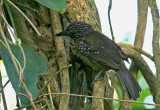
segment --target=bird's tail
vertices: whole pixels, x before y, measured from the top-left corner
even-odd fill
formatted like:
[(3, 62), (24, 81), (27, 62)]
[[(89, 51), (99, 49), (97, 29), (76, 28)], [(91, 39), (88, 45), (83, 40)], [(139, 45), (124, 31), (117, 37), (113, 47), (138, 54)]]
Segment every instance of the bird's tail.
[(137, 100), (135, 99), (139, 98), (139, 95), (141, 91), (141, 89), (139, 85), (128, 69), (125, 67), (124, 67), (119, 70), (117, 72), (123, 87), (126, 92), (129, 99)]

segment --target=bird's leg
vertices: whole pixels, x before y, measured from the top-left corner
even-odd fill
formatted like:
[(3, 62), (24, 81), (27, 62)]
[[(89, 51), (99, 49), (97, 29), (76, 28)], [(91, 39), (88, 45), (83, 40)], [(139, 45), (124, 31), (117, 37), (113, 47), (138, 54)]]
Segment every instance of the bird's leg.
[(91, 88), (97, 80), (102, 80), (104, 78), (99, 78), (99, 76), (103, 73), (102, 69), (101, 72), (100, 70), (94, 79), (91, 84)]

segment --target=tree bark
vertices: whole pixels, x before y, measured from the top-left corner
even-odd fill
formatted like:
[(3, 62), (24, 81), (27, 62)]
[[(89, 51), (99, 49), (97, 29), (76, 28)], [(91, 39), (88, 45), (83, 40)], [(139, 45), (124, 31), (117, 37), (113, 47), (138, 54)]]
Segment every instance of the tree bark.
[[(155, 91), (156, 89), (156, 95), (154, 95), (155, 101), (157, 104), (160, 104), (160, 87), (159, 89), (160, 85), (160, 67), (159, 69), (160, 65), (160, 54), (159, 39), (159, 34), (160, 30), (159, 25), (159, 14), (157, 5), (156, 0), (149, 0), (149, 5), (151, 9), (152, 18), (153, 24), (153, 41), (152, 39), (153, 53), (154, 61), (156, 69), (157, 77), (157, 83)], [(158, 109), (156, 110), (160, 110), (160, 107), (159, 106), (155, 107)]]
[[(104, 84), (102, 83), (105, 83), (101, 81), (98, 81), (93, 85), (97, 87), (93, 87), (93, 92), (92, 96), (103, 97), (104, 97)], [(104, 100), (102, 99), (97, 99), (93, 98), (92, 101), (91, 109), (89, 110), (104, 110)], [(98, 88), (103, 88), (101, 89), (96, 89)]]
[[(83, 0), (79, 1), (75, 0), (66, 0), (67, 6), (67, 12), (65, 14), (70, 21), (70, 22), (81, 21), (82, 21), (91, 25), (92, 25), (92, 26), (95, 30), (100, 31), (101, 29), (100, 25), (99, 18), (96, 7), (94, 3), (94, 0)], [(95, 82), (93, 89), (93, 91), (92, 95), (94, 94), (96, 96), (104, 96), (104, 85), (103, 81), (97, 81), (99, 82)], [(93, 109), (98, 108), (103, 106), (100, 105), (103, 105), (103, 101), (101, 101), (98, 103), (97, 99), (92, 99), (92, 105), (91, 105)], [(90, 80), (90, 82), (92, 82), (95, 76), (94, 77), (93, 71), (90, 73), (89, 73), (93, 79)], [(85, 84), (88, 85), (90, 87), (91, 85), (91, 83), (87, 83), (89, 84)], [(88, 74), (87, 71), (89, 70), (85, 69), (86, 73), (87, 74)], [(88, 88), (91, 92), (92, 91), (91, 88)], [(105, 89), (108, 90), (108, 89), (109, 88)], [(101, 86), (99, 85), (102, 84)], [(86, 66), (85, 68), (87, 68)], [(89, 80), (88, 78), (87, 80)], [(109, 87), (108, 85), (107, 87)], [(103, 91), (103, 95), (102, 93)], [(103, 108), (104, 110), (104, 107)]]
[[(67, 66), (67, 56), (64, 44), (64, 39), (61, 37), (54, 37), (54, 40), (56, 48), (56, 56), (59, 68), (60, 69), (61, 69), (65, 66)], [(64, 93), (70, 93), (70, 87), (69, 74), (68, 67), (67, 69), (63, 69), (60, 74), (61, 82), (61, 92)], [(62, 31), (61, 23), (60, 20), (58, 12), (54, 11), (51, 10), (50, 12), (51, 16), (52, 24), (53, 29), (57, 29), (52, 31), (55, 33), (57, 33)], [(69, 100), (70, 96), (68, 95), (62, 95), (61, 98), (59, 108), (59, 110), (68, 110), (69, 108)]]
[[(71, 54), (70, 49), (70, 41), (68, 38), (58, 37), (53, 36), (62, 30), (60, 18), (58, 12), (50, 10), (47, 8), (31, 0), (27, 0), (27, 7), (34, 7), (35, 11), (26, 8), (22, 5), (18, 5), (29, 18), (35, 26), (43, 36), (38, 36), (31, 26), (17, 10), (11, 6), (11, 10), (16, 27), (18, 36), (21, 39), (22, 43), (25, 43), (31, 46), (43, 59), (47, 63), (48, 67), (48, 74), (38, 76), (38, 83), (41, 89), (47, 80), (48, 81), (52, 76), (53, 78), (49, 83), (43, 92), (45, 93), (60, 93), (58, 92), (67, 93), (71, 93), (97, 96), (100, 97), (113, 97), (113, 89), (108, 82), (108, 78), (104, 77), (106, 81), (99, 81), (95, 82), (92, 89), (91, 84), (95, 76), (92, 69), (86, 65), (79, 59), (74, 55), (74, 48)], [(120, 44), (126, 54), (132, 59), (134, 63), (131, 68), (132, 73), (136, 76), (138, 68), (141, 71), (150, 88), (151, 92), (155, 99), (156, 103), (160, 103), (160, 67), (160, 60), (159, 37), (159, 18), (157, 18), (156, 7), (156, 0), (149, 0), (149, 5), (151, 8), (154, 29), (153, 32), (153, 51), (155, 66), (156, 64), (157, 80), (154, 76), (151, 70), (148, 65), (141, 56), (141, 54), (134, 48), (142, 48), (143, 44), (147, 18), (148, 6), (148, 0), (138, 0), (138, 19), (135, 43), (134, 42), (135, 47), (128, 45)], [(87, 103), (84, 102), (85, 98), (77, 97), (66, 95), (53, 95), (51, 98), (51, 94), (49, 94), (44, 102), (44, 99), (38, 99), (36, 104), (42, 107), (46, 106), (46, 100), (51, 104), (52, 108), (56, 109), (63, 110), (75, 109), (80, 110), (84, 109), (85, 104), (87, 104), (86, 110), (90, 109), (95, 110), (113, 109), (112, 102), (113, 101), (109, 101), (101, 99), (95, 99), (95, 98), (87, 100)], [(85, 22), (92, 25), (95, 30), (101, 31), (100, 23), (98, 13), (95, 5), (93, 0), (66, 0), (67, 6), (67, 10), (65, 16), (70, 22), (81, 21)], [(131, 109), (131, 104), (123, 102), (120, 108), (122, 110), (127, 110)], [(66, 68), (61, 71), (59, 75), (55, 75), (56, 72), (69, 64), (70, 63), (74, 64), (71, 69)], [(21, 0), (14, 1), (16, 5), (16, 2), (21, 3)], [(126, 95), (124, 99), (127, 99)], [(157, 109), (160, 109), (158, 106)]]

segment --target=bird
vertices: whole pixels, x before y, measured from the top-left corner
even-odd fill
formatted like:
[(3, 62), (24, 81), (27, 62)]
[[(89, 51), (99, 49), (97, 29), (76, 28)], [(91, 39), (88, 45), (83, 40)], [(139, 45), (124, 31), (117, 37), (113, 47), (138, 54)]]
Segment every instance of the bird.
[(129, 99), (138, 100), (136, 99), (140, 97), (141, 88), (134, 77), (132, 75), (125, 65), (124, 61), (127, 61), (128, 63), (128, 58), (127, 56), (119, 46), (113, 41), (105, 35), (100, 32), (94, 30), (92, 26), (91, 25), (84, 22), (72, 22), (74, 23), (70, 23), (65, 30), (56, 34), (55, 36), (68, 36), (72, 39), (73, 39), (77, 55), (83, 62), (91, 67), (96, 70), (100, 70), (107, 71), (110, 69), (114, 70), (117, 73), (123, 88), (125, 91)]

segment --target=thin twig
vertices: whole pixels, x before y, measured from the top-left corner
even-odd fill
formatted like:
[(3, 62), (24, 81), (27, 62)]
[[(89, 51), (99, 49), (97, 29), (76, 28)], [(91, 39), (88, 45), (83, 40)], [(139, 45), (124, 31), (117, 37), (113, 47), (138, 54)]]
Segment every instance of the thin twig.
[(19, 46), (22, 53), (24, 63), (23, 61), (23, 64), (22, 73), (23, 73), (26, 66), (26, 59), (24, 51), (21, 45), (18, 43), (18, 47)]
[(5, 86), (1, 87), (0, 94), (3, 90), (7, 85), (10, 81), (9, 80), (3, 85)]
[(52, 110), (56, 110), (54, 108), (53, 101), (52, 97), (51, 92), (50, 84), (47, 85), (49, 96), (50, 102)]
[(138, 51), (136, 51), (132, 45), (121, 43), (117, 44), (122, 48), (126, 55), (133, 60), (134, 63), (135, 61), (136, 66), (141, 72), (146, 81), (149, 86), (151, 92), (153, 96), (153, 98), (156, 94), (156, 87), (157, 83), (156, 82), (157, 80), (153, 73), (151, 69), (148, 65), (147, 63)]
[(64, 69), (68, 68), (72, 66), (72, 64), (68, 64), (70, 65), (63, 67), (53, 75), (52, 74), (52, 78), (51, 76), (50, 78), (43, 86), (39, 92), (37, 96), (34, 100), (36, 100), (38, 98), (45, 88), (54, 77), (58, 74)]
[(18, 39), (16, 35), (14, 33), (6, 19), (2, 13), (1, 16), (1, 17), (7, 26), (11, 33), (14, 37), (17, 42), (18, 40)]
[[(14, 34), (13, 30), (11, 28), (5, 17), (4, 16), (2, 13), (1, 16), (3, 20), (3, 19), (7, 26), (14, 37), (17, 43), (18, 43), (18, 45), (22, 53), (24, 62), (23, 62), (24, 64), (23, 64), (23, 69), (20, 64), (19, 64), (20, 70), (23, 70), (20, 72), (23, 73), (26, 65), (26, 57), (25, 57), (25, 54), (24, 51), (21, 45), (20, 44), (16, 35)], [(17, 59), (17, 63), (19, 63)], [(22, 68), (22, 69), (21, 68)]]
[(112, 6), (112, 0), (110, 0), (108, 8), (108, 17), (110, 28), (111, 33), (112, 37), (112, 40), (115, 41), (115, 38), (113, 32), (112, 26), (111, 22), (110, 13)]
[(29, 97), (28, 99), (27, 95), (24, 94), (19, 92), (20, 93), (16, 93), (17, 96), (21, 96), (19, 95), (26, 97), (29, 101)]
[(14, 30), (15, 35), (17, 36), (17, 31), (15, 25), (15, 24), (11, 11), (10, 7), (7, 1), (5, 0), (4, 0), (4, 4), (6, 8), (6, 10), (8, 13), (8, 14), (12, 27)]
[[(125, 102), (138, 104), (142, 104), (156, 106), (160, 106), (160, 104), (154, 104), (148, 103), (140, 102), (129, 100), (124, 100), (109, 98), (99, 97), (95, 96), (91, 96), (83, 95), (76, 94), (62, 93), (52, 93), (52, 95), (68, 95), (72, 96), (81, 97), (94, 98), (99, 99), (110, 100), (114, 101)], [(38, 96), (41, 97), (49, 95), (50, 94), (44, 94), (42, 95)]]
[(18, 108), (22, 105), (20, 105), (20, 101), (17, 95), (16, 96), (16, 105)]
[[(14, 65), (17, 73), (19, 74), (19, 70), (15, 60), (14, 61), (15, 57), (12, 53), (11, 49), (6, 38), (2, 29), (1, 24), (0, 26), (0, 32), (2, 36), (2, 37), (4, 40), (6, 46), (10, 55)], [(0, 16), (3, 16), (3, 13), (0, 13)]]
[[(4, 109), (5, 110), (9, 110), (7, 108), (7, 104), (5, 96), (4, 89), (1, 89), (2, 98)], [(3, 88), (2, 78), (1, 75), (1, 71), (0, 73), (0, 88)]]
[(34, 25), (26, 15), (13, 3), (9, 0), (6, 1), (11, 4), (16, 10), (17, 8), (17, 12), (18, 10), (22, 15), (30, 24), (35, 31), (38, 35), (38, 36), (42, 36), (43, 37)]
[[(24, 62), (23, 67), (23, 69), (20, 64), (19, 65), (21, 73), (23, 73), (24, 70), (26, 65), (26, 60), (23, 48), (22, 47), (19, 42), (17, 37), (14, 33), (6, 19), (2, 13), (1, 15), (2, 19), (3, 19), (10, 31), (14, 37), (16, 41), (17, 42), (20, 49), (22, 53)], [(17, 63), (19, 63), (18, 61), (17, 59)], [(16, 58), (15, 57), (15, 59), (16, 59)], [(22, 70), (22, 71), (21, 72), (21, 70)]]
[(144, 55), (153, 61), (154, 61), (154, 57), (148, 53), (139, 48), (135, 47), (134, 48), (135, 50)]
[(36, 104), (40, 103), (47, 100), (46, 97), (44, 97), (40, 99), (33, 102)]
[[(35, 109), (33, 110), (37, 110), (37, 109), (33, 101), (32, 95), (31, 94), (28, 90), (24, 82), (24, 80), (23, 76), (21, 72), (23, 71), (21, 70), (19, 70), (19, 69), (16, 62), (15, 58), (16, 58), (13, 54), (8, 42), (6, 38), (2, 29), (2, 25), (0, 25), (0, 32), (2, 36), (2, 38), (3, 38), (8, 51), (11, 57), (11, 59), (15, 68), (17, 73), (19, 77), (19, 81), (20, 85), (26, 92), (32, 107)], [(0, 16), (3, 16), (3, 14), (1, 11)]]
[[(68, 64), (67, 60), (67, 56), (66, 49), (64, 43), (64, 39), (62, 38), (54, 37), (54, 41), (56, 49), (56, 57), (57, 63), (60, 69), (64, 66), (67, 66)], [(70, 84), (69, 73), (68, 69), (64, 69), (60, 74), (61, 84), (62, 89), (61, 87), (62, 92), (69, 93), (70, 93)], [(51, 22), (53, 31), (52, 29), (53, 34), (54, 33), (57, 33), (61, 31), (62, 31), (61, 23), (60, 22), (59, 13), (55, 12), (57, 11), (50, 10), (51, 20), (52, 18)], [(57, 109), (62, 110), (66, 110), (68, 109), (69, 101), (70, 97), (66, 95), (65, 96), (61, 96), (60, 102), (59, 104), (59, 108)]]
[[(19, 46), (23, 56), (24, 62), (23, 67), (23, 69), (15, 56), (13, 56), (17, 63), (19, 67), (20, 68), (18, 69), (23, 71), (21, 72), (22, 74), (26, 65), (26, 61), (24, 51), (21, 45), (18, 43), (18, 47)], [(17, 42), (18, 42), (18, 38), (17, 37), (14, 33), (6, 19), (3, 14), (2, 12), (1, 15), (0, 15), (3, 20), (6, 24), (10, 31), (14, 37), (16, 41)], [(3, 45), (4, 44), (5, 47), (7, 48), (4, 43), (1, 41)]]
[[(23, 73), (26, 65), (26, 60), (23, 48), (22, 47), (19, 42), (18, 45), (22, 53), (24, 61), (23, 68), (21, 66), (19, 62), (15, 56), (14, 57), (13, 55), (14, 59), (18, 65), (19, 67), (19, 73)], [(1, 14), (1, 18), (4, 20), (6, 24), (9, 28), (16, 41), (17, 43), (18, 41), (18, 39), (10, 27), (9, 24), (5, 18), (2, 12)], [(20, 77), (20, 81), (23, 80), (23, 75), (22, 74), (18, 74), (20, 75), (19, 79)]]
[(1, 40), (0, 39), (0, 43), (2, 43), (2, 44), (6, 49), (7, 47), (3, 41)]
[[(151, 9), (152, 20), (153, 24), (153, 36), (152, 43), (153, 51), (154, 61), (156, 69), (156, 73), (157, 79), (156, 88), (155, 92), (156, 90), (155, 101), (156, 103), (160, 104), (160, 91), (159, 93), (160, 89), (160, 41), (159, 43), (160, 39), (160, 24), (159, 17), (157, 17), (157, 13), (159, 13), (157, 8), (157, 4), (156, 0), (149, 0), (149, 5)], [(160, 107), (155, 108), (158, 110), (160, 110)]]
[(31, 7), (29, 7), (18, 2), (15, 2), (16, 4), (20, 6), (25, 8), (26, 9), (30, 10), (36, 13), (38, 13), (38, 10), (35, 9)]

